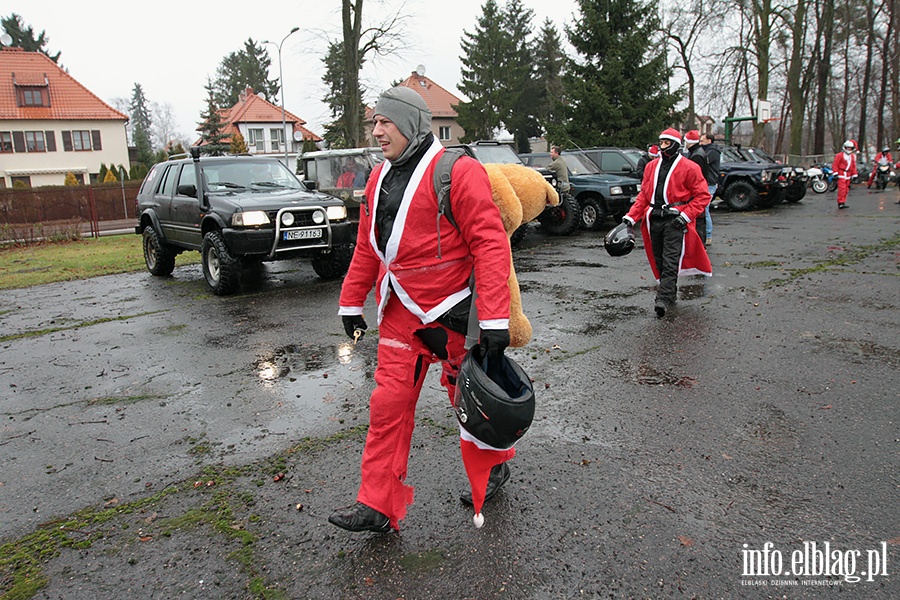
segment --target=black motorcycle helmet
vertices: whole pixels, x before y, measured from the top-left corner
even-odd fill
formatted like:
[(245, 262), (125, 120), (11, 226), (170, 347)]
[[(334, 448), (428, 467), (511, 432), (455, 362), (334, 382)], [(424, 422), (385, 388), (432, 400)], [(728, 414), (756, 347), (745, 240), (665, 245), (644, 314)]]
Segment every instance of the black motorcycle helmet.
[(623, 256), (628, 254), (635, 248), (635, 240), (632, 228), (625, 223), (621, 223), (609, 231), (604, 238), (604, 246), (609, 255), (615, 257)]
[(519, 365), (503, 354), (497, 359), (488, 359), (480, 345), (476, 344), (468, 352), (461, 365), (457, 382), (454, 404), (456, 415), (462, 427), (476, 439), (496, 449), (509, 449), (527, 432), (533, 420), (535, 409), (535, 398), (531, 380)]

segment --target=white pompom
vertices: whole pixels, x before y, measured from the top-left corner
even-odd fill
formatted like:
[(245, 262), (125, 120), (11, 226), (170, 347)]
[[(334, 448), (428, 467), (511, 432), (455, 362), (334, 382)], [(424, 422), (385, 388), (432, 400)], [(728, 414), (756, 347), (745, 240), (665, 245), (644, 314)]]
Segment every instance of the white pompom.
[(484, 524), (484, 516), (480, 513), (476, 513), (473, 517), (473, 522), (476, 528), (481, 528)]

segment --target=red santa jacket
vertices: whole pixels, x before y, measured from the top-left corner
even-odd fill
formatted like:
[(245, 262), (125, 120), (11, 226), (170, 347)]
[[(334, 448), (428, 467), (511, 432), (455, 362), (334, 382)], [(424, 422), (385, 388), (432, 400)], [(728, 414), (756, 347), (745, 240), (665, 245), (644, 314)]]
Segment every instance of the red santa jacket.
[[(483, 166), (473, 159), (462, 157), (453, 166), (450, 207), (458, 229), (444, 216), (438, 217), (437, 197), (433, 185), (434, 167), (444, 149), (435, 139), (410, 178), (384, 253), (380, 251), (376, 239), (375, 218), (382, 181), (392, 166), (387, 160), (375, 168), (367, 183), (368, 210), (361, 210), (356, 249), (341, 290), (339, 315), (362, 315), (364, 302), (371, 288), (376, 285), (377, 321), (381, 323), (390, 288), (405, 307), (425, 324), (433, 321), (470, 294), (469, 280), (474, 264), (479, 322), (483, 329), (508, 328), (510, 307), (508, 280), (510, 272), (510, 248), (498, 208), (493, 202), (490, 182)], [(440, 258), (438, 249), (440, 235)]]
[[(699, 165), (682, 155), (678, 155), (668, 172), (663, 189), (663, 198), (665, 203), (678, 209), (688, 219), (688, 228), (682, 242), (683, 246), (679, 263), (679, 275), (711, 275), (711, 264), (702, 241), (696, 231), (694, 220), (704, 212), (711, 199), (706, 180)], [(645, 250), (654, 276), (659, 280), (659, 270), (656, 264), (650, 241), (649, 224), (652, 209), (655, 208), (655, 194), (660, 170), (661, 158), (656, 158), (645, 167), (640, 193), (626, 216), (634, 223), (641, 223)]]
[(843, 152), (839, 152), (835, 157), (833, 162), (832, 169), (839, 179), (849, 179), (858, 174), (857, 170), (855, 154), (850, 154)]

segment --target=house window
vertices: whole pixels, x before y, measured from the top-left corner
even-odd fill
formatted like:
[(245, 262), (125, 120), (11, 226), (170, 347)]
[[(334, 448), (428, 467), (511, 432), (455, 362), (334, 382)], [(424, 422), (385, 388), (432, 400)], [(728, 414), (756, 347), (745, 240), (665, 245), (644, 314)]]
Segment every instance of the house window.
[(31, 183), (30, 176), (11, 176), (12, 188), (24, 188), (31, 189)]
[(90, 131), (84, 130), (86, 131), (72, 131), (72, 143), (74, 151), (91, 150), (92, 147), (91, 142), (91, 136)]
[(284, 131), (280, 129), (276, 129), (272, 128), (274, 129), (270, 129), (270, 133), (272, 140), (272, 151), (276, 152), (280, 151), (280, 144), (283, 143), (284, 135)]
[(13, 147), (12, 132), (0, 132), (0, 153), (9, 153), (13, 152)]
[(439, 129), (439, 141), (449, 141), (451, 138), (451, 128), (448, 126), (441, 126)]
[(257, 152), (263, 152), (265, 149), (264, 144), (264, 140), (263, 129), (259, 128), (255, 129), (248, 129), (248, 146), (255, 147)]
[(27, 107), (44, 107), (49, 106), (49, 95), (46, 88), (42, 86), (40, 87), (17, 87), (17, 96), (18, 106)]
[(44, 133), (41, 131), (25, 131), (26, 152), (42, 152), (46, 151), (44, 137)]

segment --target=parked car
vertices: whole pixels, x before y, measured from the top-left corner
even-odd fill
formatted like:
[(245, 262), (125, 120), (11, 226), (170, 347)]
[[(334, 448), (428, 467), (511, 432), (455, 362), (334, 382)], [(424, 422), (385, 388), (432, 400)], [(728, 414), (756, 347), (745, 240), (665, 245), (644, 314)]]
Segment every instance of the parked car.
[(139, 222), (134, 231), (143, 237), (143, 249), (146, 265), (151, 275), (164, 276), (172, 273), (177, 255), (187, 250), (200, 251), (203, 274), (211, 291), (219, 296), (238, 291), (244, 269), (259, 269), (262, 262), (291, 258), (309, 258), (317, 275), (325, 279), (337, 279), (346, 273), (353, 253), (352, 228), (346, 208), (341, 200), (323, 193), (309, 190), (277, 159), (249, 156), (199, 157), (199, 148), (192, 148), (190, 158), (180, 154), (153, 166), (141, 185), (136, 199)]
[(760, 206), (770, 206), (781, 201), (785, 188), (790, 184), (783, 172), (783, 165), (766, 164), (747, 161), (734, 147), (725, 146), (721, 148), (720, 173), (717, 194), (733, 211), (744, 211)]
[(300, 175), (305, 185), (312, 190), (318, 190), (341, 199), (347, 207), (351, 221), (358, 222), (359, 218), (360, 203), (364, 198), (366, 182), (373, 168), (384, 160), (383, 153), (380, 147), (315, 151), (302, 154), (298, 159)]
[[(573, 195), (560, 193), (560, 202), (556, 207), (548, 206), (538, 218), (541, 225), (549, 235), (568, 235), (574, 232), (578, 225), (581, 211)], [(489, 163), (499, 163), (524, 164), (521, 158), (510, 145), (492, 140), (485, 140), (464, 144), (449, 145), (447, 148), (459, 148), (484, 164)], [(511, 246), (519, 245), (527, 232), (528, 224), (523, 224), (513, 235), (511, 239)], [(535, 167), (552, 185), (556, 184), (553, 174), (544, 167)]]
[(578, 149), (590, 158), (599, 168), (602, 172), (637, 179), (641, 179), (637, 169), (639, 155), (635, 155), (632, 149), (624, 150), (620, 148), (610, 147), (590, 147), (592, 148)]
[(735, 148), (746, 160), (763, 164), (775, 164), (782, 165), (782, 174), (787, 178), (789, 183), (785, 189), (782, 197), (785, 202), (792, 203), (798, 202), (805, 196), (808, 185), (809, 178), (805, 169), (801, 167), (797, 166), (786, 165), (776, 159), (761, 148), (736, 146)]
[[(571, 192), (581, 209), (580, 224), (583, 228), (590, 230), (598, 230), (609, 215), (618, 220), (627, 213), (640, 190), (640, 180), (603, 173), (583, 152), (565, 150), (562, 155), (567, 165)], [(551, 162), (550, 153), (539, 152), (520, 155), (525, 164), (534, 167), (545, 167)]]

